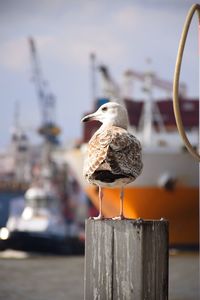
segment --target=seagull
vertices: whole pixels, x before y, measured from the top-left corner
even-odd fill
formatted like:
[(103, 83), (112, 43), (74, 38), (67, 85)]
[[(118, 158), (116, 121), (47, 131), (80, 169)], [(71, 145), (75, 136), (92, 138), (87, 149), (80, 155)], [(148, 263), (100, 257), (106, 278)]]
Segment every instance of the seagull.
[(127, 111), (124, 106), (115, 102), (109, 102), (99, 107), (97, 111), (84, 117), (81, 121), (86, 122), (93, 120), (97, 120), (102, 123), (101, 127), (97, 130), (91, 138), (88, 144), (87, 153), (83, 169), (83, 174), (85, 178), (89, 183), (97, 185), (99, 188), (99, 216), (93, 219), (103, 219), (104, 217), (102, 211), (103, 187), (120, 187), (120, 215), (112, 219), (125, 219), (123, 203), (124, 197), (124, 187), (128, 184), (136, 179), (141, 173), (143, 167), (142, 158), (142, 149), (139, 140), (133, 135), (127, 131), (128, 125), (128, 116)]

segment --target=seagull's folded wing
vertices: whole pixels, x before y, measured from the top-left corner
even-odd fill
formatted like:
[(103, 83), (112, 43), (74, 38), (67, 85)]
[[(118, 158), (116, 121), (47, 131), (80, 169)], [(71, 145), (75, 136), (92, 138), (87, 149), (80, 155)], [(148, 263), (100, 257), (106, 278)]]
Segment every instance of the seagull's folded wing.
[(130, 134), (124, 129), (112, 126), (101, 132), (98, 132), (93, 136), (88, 145), (88, 155), (85, 161), (83, 174), (89, 176), (89, 177), (100, 167), (102, 163), (107, 164), (108, 168), (113, 172), (111, 173), (126, 175), (135, 178), (140, 174), (142, 170), (141, 149), (141, 145), (139, 141), (134, 136)]
[(109, 142), (109, 147), (106, 160), (110, 165), (113, 173), (127, 175), (131, 176), (135, 178), (141, 173), (143, 165), (142, 162), (141, 144), (136, 138), (136, 137), (124, 130), (120, 128), (120, 130), (112, 130), (112, 139), (110, 143)]
[(112, 130), (108, 129), (108, 130), (94, 134), (92, 138), (88, 144), (88, 152), (86, 160), (85, 160), (83, 172), (85, 176), (86, 175), (89, 176), (94, 173), (105, 160), (107, 155), (109, 145), (112, 139)]

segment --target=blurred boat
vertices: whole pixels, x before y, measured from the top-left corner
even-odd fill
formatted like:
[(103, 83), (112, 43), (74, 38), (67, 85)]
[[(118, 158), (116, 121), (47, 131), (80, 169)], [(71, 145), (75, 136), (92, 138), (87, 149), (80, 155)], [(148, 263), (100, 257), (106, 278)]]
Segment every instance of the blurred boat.
[[(171, 247), (186, 248), (198, 248), (198, 220), (199, 216), (198, 203), (198, 165), (188, 153), (183, 145), (177, 132), (173, 113), (172, 100), (169, 96), (164, 98), (155, 100), (153, 96), (153, 88), (156, 87), (161, 89), (168, 93), (172, 92), (172, 83), (156, 78), (155, 74), (149, 71), (142, 73), (131, 71), (125, 72), (126, 82), (129, 92), (131, 80), (138, 79), (142, 82), (142, 86), (144, 93), (144, 100), (131, 99), (130, 92), (122, 93), (118, 85), (114, 82), (105, 66), (100, 66), (104, 85), (103, 97), (96, 99), (92, 111), (95, 111), (99, 106), (108, 101), (118, 101), (127, 107), (130, 122), (130, 126), (129, 130), (140, 139), (143, 147), (143, 156), (144, 168), (141, 176), (134, 182), (126, 187), (125, 192), (124, 210), (126, 218), (133, 218), (156, 219), (164, 218), (170, 221), (169, 243)], [(87, 143), (92, 135), (101, 125), (97, 122), (84, 123), (83, 132), (83, 140), (79, 147), (66, 152), (66, 160), (74, 171), (79, 182), (83, 187), (93, 204), (98, 208), (98, 192), (96, 187), (88, 184), (82, 176), (83, 163), (87, 147)], [(199, 108), (198, 99), (189, 99), (186, 95), (186, 86), (182, 84), (180, 99), (181, 112), (183, 117), (183, 121), (189, 138), (194, 147), (198, 147), (198, 122), (199, 118), (198, 114)], [(104, 188), (103, 211), (105, 217), (111, 217), (119, 214), (119, 189), (114, 189)]]
[[(26, 192), (24, 198), (18, 199), (12, 202), (9, 217), (5, 227), (0, 228), (0, 245), (1, 249), (12, 249), (35, 252), (33, 251), (41, 252), (63, 254), (83, 254), (84, 248), (84, 241), (80, 237), (80, 228), (78, 223), (74, 221), (67, 222), (62, 213), (61, 204), (53, 189), (35, 187), (31, 187)], [(21, 208), (19, 207), (21, 202)]]

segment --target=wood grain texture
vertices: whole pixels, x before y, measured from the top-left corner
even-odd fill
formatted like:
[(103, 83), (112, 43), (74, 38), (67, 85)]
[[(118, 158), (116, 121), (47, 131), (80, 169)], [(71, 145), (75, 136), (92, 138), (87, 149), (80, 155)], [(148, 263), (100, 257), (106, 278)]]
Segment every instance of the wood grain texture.
[(86, 220), (86, 227), (85, 265), (84, 290), (84, 300), (130, 300), (134, 299), (139, 300), (164, 300), (168, 299), (168, 222), (163, 220), (157, 221), (117, 220)]

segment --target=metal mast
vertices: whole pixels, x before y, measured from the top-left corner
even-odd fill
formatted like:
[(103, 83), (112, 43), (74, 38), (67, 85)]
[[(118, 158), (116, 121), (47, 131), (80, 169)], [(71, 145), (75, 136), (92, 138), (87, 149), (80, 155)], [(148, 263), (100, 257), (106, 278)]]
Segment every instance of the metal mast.
[(95, 77), (96, 69), (96, 57), (95, 53), (91, 53), (90, 56), (91, 72), (91, 97), (93, 102), (95, 102), (96, 98), (96, 75)]

